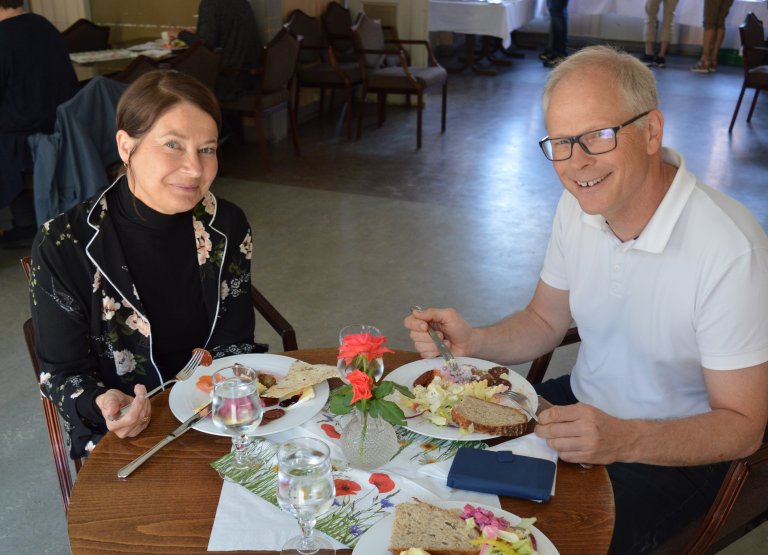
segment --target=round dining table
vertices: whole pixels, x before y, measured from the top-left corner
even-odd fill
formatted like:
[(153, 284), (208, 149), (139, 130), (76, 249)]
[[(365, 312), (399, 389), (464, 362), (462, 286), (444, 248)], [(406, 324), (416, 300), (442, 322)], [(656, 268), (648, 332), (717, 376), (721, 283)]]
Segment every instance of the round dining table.
[[(68, 534), (73, 555), (102, 553), (119, 554), (153, 553), (162, 554), (208, 554), (207, 547), (222, 487), (222, 478), (209, 464), (228, 452), (231, 446), (231, 438), (208, 435), (192, 429), (160, 450), (127, 479), (118, 480), (117, 471), (154, 445), (179, 425), (168, 405), (168, 391), (152, 400), (152, 420), (147, 429), (136, 438), (120, 439), (110, 433), (102, 439), (87, 460), (76, 479), (68, 511)], [(598, 465), (588, 469), (559, 460), (556, 477), (556, 494), (548, 502), (542, 503), (505, 497), (500, 498), (503, 509), (521, 516), (536, 516), (536, 526), (554, 543), (561, 555), (603, 554), (608, 551), (615, 515), (612, 489), (605, 467)], [(316, 348), (281, 353), (314, 364), (336, 364), (336, 348)], [(393, 369), (418, 359), (418, 353), (397, 351), (384, 357), (387, 367)], [(339, 555), (349, 554), (352, 550), (338, 550)], [(253, 521), (256, 526), (260, 515), (253, 514)], [(246, 553), (274, 553), (255, 550)]]

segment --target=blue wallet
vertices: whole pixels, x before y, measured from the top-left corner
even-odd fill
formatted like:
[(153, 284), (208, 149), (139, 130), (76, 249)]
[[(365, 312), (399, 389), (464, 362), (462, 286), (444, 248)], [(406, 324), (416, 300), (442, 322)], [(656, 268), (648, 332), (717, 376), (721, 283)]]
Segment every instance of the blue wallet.
[(482, 492), (525, 499), (549, 501), (556, 471), (556, 464), (548, 460), (518, 455), (505, 451), (492, 451), (461, 447), (457, 452), (448, 474), (447, 485), (453, 488)]

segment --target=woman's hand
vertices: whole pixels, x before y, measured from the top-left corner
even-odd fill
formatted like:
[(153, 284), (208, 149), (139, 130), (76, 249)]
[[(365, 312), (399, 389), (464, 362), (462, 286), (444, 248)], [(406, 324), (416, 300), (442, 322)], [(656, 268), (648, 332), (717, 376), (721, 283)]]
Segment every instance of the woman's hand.
[(473, 329), (460, 315), (455, 309), (441, 309), (429, 308), (421, 310), (414, 309), (404, 321), (404, 326), (410, 330), (410, 336), (414, 343), (415, 348), (423, 358), (433, 358), (441, 355), (427, 332), (430, 324), (455, 356), (472, 356), (472, 348), (470, 343), (473, 335)]
[[(116, 434), (119, 438), (135, 437), (147, 427), (151, 416), (151, 404), (147, 396), (147, 391), (145, 385), (137, 384), (134, 388), (135, 397), (130, 396), (117, 389), (111, 389), (96, 397), (96, 403), (103, 415), (108, 429)], [(131, 405), (129, 410), (121, 418), (119, 415), (121, 407), (129, 404)]]

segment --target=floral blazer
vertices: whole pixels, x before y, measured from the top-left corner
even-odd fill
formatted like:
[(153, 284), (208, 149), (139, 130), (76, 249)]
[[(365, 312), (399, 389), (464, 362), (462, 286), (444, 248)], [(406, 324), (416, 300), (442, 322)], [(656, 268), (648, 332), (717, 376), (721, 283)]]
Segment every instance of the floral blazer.
[[(41, 367), (40, 384), (42, 392), (56, 404), (71, 438), (70, 454), (74, 458), (86, 455), (106, 432), (104, 420), (94, 398), (113, 387), (132, 395), (134, 385), (141, 383), (150, 389), (162, 383), (161, 373), (154, 362), (152, 324), (145, 315), (139, 293), (132, 281), (107, 205), (106, 190), (102, 193), (45, 223), (37, 235), (32, 249), (31, 308), (36, 340), (36, 353)], [(249, 225), (241, 209), (208, 193), (192, 212), (205, 303), (210, 323), (206, 347), (215, 357), (254, 352), (254, 315), (250, 297), (250, 263), (252, 247)], [(171, 275), (167, 287), (173, 287)]]

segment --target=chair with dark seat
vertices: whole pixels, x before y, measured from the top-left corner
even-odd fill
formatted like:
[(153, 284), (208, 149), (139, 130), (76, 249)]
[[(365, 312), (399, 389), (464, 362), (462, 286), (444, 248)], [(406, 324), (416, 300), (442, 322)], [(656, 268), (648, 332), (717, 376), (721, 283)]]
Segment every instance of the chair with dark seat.
[(97, 25), (89, 20), (85, 19), (79, 19), (61, 33), (67, 46), (69, 53), (73, 53), (100, 50), (106, 50), (110, 48), (109, 41), (110, 27)]
[(755, 91), (746, 122), (750, 122), (755, 108), (757, 99), (761, 90), (768, 90), (768, 49), (763, 28), (763, 23), (751, 11), (740, 26), (739, 31), (743, 52), (744, 80), (732, 118), (729, 128), (731, 134), (744, 95), (747, 88), (753, 88)]
[(255, 119), (258, 133), (262, 163), (265, 172), (270, 170), (265, 134), (264, 121), (266, 116), (284, 109), (287, 110), (290, 131), (295, 153), (300, 157), (300, 150), (296, 119), (291, 93), (302, 40), (284, 27), (264, 48), (263, 67), (250, 69), (232, 68), (223, 68), (222, 71), (253, 75), (257, 80), (254, 94), (240, 97), (230, 101), (221, 101), (222, 112), (232, 114), (250, 116)]
[(303, 38), (297, 66), (294, 105), (297, 118), (299, 113), (301, 87), (320, 89), (319, 112), (322, 116), (326, 88), (330, 89), (332, 93), (329, 110), (333, 110), (333, 92), (337, 89), (343, 90), (346, 104), (345, 111), (345, 119), (348, 137), (352, 136), (352, 108), (354, 100), (354, 87), (362, 82), (358, 63), (354, 61), (338, 62), (333, 49), (327, 42), (323, 36), (320, 19), (309, 16), (301, 10), (294, 10), (290, 15), (285, 26), (295, 34)]
[[(40, 396), (47, 429), (51, 446), (52, 456), (56, 470), (65, 512), (67, 512), (73, 485), (73, 479), (70, 463), (68, 444), (63, 432), (57, 408), (51, 400), (44, 396), (41, 391)], [(295, 331), (293, 327), (256, 287), (252, 285), (250, 296), (253, 307), (275, 331), (281, 338), (283, 351), (292, 351), (298, 349)], [(40, 368), (35, 349), (35, 340), (33, 324), (31, 318), (25, 321), (22, 326), (25, 339), (33, 369), (35, 382), (39, 384), (40, 376)], [(25, 256), (20, 261), (23, 270), (29, 282), (31, 275), (31, 256)], [(74, 459), (74, 467), (76, 473), (80, 471), (85, 458)]]
[[(710, 555), (718, 552), (768, 519), (768, 429), (761, 447), (754, 453), (746, 457), (732, 461), (716, 497), (706, 514), (690, 524), (653, 551), (653, 555)], [(529, 383), (537, 383), (541, 382), (553, 356), (554, 350), (534, 360), (531, 365), (527, 377)], [(580, 338), (576, 327), (569, 329), (558, 348), (579, 342)]]
[(192, 76), (196, 78), (204, 84), (212, 91), (216, 91), (216, 86), (221, 68), (222, 54), (222, 49), (218, 48), (212, 49), (202, 41), (198, 41), (182, 53), (166, 62), (159, 64), (159, 67), (163, 69), (172, 69)]
[[(446, 122), (447, 72), (437, 61), (428, 42), (416, 40), (385, 40), (381, 22), (367, 17), (362, 11), (352, 29), (363, 80), (363, 87), (358, 118), (358, 139), (361, 136), (364, 112), (365, 100), (368, 92), (378, 93), (378, 126), (382, 125), (385, 119), (386, 98), (387, 94), (417, 94), (417, 148), (421, 148), (422, 140), (422, 124), (424, 104), (424, 93), (431, 89), (442, 88), (441, 122), (441, 133), (445, 132)], [(409, 66), (402, 45), (420, 45), (428, 49), (429, 67), (417, 68)], [(386, 65), (387, 57), (394, 54), (400, 58), (400, 64), (396, 66)], [(397, 48), (385, 49), (386, 45), (393, 45)]]

